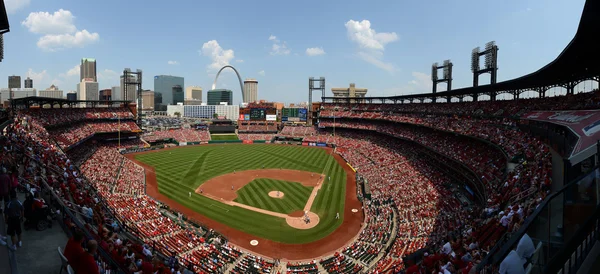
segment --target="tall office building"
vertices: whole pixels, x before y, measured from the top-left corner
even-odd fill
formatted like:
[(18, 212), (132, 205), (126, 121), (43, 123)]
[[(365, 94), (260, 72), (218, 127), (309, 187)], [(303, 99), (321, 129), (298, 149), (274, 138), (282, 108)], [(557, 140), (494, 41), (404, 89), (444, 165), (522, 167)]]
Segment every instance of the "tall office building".
[[(154, 91), (154, 110), (157, 111), (166, 111), (166, 105), (163, 105), (162, 100), (162, 94), (158, 92)], [(160, 108), (164, 107), (164, 110)]]
[(160, 93), (162, 97), (161, 99), (161, 103), (158, 103), (157, 97), (155, 95), (155, 104), (158, 108), (154, 107), (156, 111), (166, 111), (166, 105), (175, 105), (173, 95), (173, 87), (176, 86), (185, 87), (184, 82), (184, 78), (182, 77), (167, 75), (159, 75), (154, 77), (154, 92)]
[(97, 82), (97, 79), (96, 60), (92, 58), (83, 58), (81, 59), (80, 72), (80, 81), (85, 80), (83, 79), (89, 78), (93, 79), (93, 82)]
[(149, 90), (144, 90), (142, 93), (142, 110), (147, 110), (151, 111), (154, 110), (155, 101), (154, 100), (155, 96), (153, 91)]
[(209, 90), (207, 93), (207, 104), (210, 105), (219, 105), (223, 102), (227, 103), (229, 105), (233, 105), (233, 94), (231, 90), (225, 89), (216, 89), (214, 90)]
[(111, 96), (113, 101), (117, 101), (122, 100), (121, 95), (121, 90), (120, 86), (114, 86), (112, 87), (111, 88)]
[(42, 97), (53, 98), (57, 98), (62, 99), (63, 97), (63, 91), (58, 88), (57, 86), (53, 85), (50, 86), (50, 87), (45, 90), (40, 90), (39, 92), (39, 96)]
[(11, 89), (21, 88), (21, 77), (19, 76), (14, 76), (14, 75), (8, 77), (8, 88)]
[(28, 77), (24, 80), (24, 84), (25, 88), (33, 88), (33, 79), (30, 79), (30, 77)]
[(244, 103), (254, 102), (258, 101), (258, 80), (254, 79), (247, 78), (244, 82)]
[(91, 81), (85, 81), (88, 80), (92, 80), (90, 79), (85, 79), (77, 85), (77, 100), (99, 100), (99, 86), (97, 82)]
[(176, 85), (172, 87), (172, 91), (173, 105), (177, 105), (177, 103), (183, 103), (184, 101), (184, 91), (181, 85)]
[[(120, 80), (120, 99), (118, 100), (123, 100), (127, 99), (127, 101), (132, 102), (137, 102), (137, 85), (135, 84), (129, 84), (127, 88), (127, 97), (125, 97), (125, 83), (124, 79), (125, 79), (123, 75), (121, 75)], [(132, 75), (128, 75), (129, 79), (128, 78), (128, 82), (135, 82), (136, 80), (136, 76)]]
[(186, 88), (186, 93), (185, 98), (188, 99), (202, 100), (202, 88), (197, 86), (190, 86)]

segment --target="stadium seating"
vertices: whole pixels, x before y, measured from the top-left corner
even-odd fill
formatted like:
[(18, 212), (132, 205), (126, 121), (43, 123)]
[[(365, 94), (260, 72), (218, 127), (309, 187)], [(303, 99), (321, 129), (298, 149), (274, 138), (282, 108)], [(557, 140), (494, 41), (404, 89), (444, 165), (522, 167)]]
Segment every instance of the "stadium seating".
[[(308, 262), (288, 262), (283, 266), (289, 273), (354, 273), (365, 270), (371, 273), (405, 270), (409, 273), (421, 269), (429, 271), (443, 267), (451, 272), (468, 273), (506, 232), (515, 231), (547, 195), (551, 185), (552, 162), (549, 148), (544, 143), (519, 129), (519, 115), (536, 110), (599, 109), (598, 91), (576, 95), (512, 101), (419, 104), (322, 104), (319, 127), (284, 126), (278, 136), (301, 137), (307, 142), (322, 142), (336, 145), (336, 152), (352, 165), (369, 185), (372, 195), (370, 200), (364, 199), (363, 209), (365, 213), (364, 228), (356, 239), (331, 256)], [(251, 269), (260, 273), (273, 273), (278, 269), (275, 260), (240, 251), (211, 229), (185, 220), (145, 194), (144, 169), (121, 155), (118, 149), (145, 146), (144, 141), (137, 139), (116, 144), (95, 139), (96, 134), (140, 130), (133, 120), (133, 114), (124, 108), (82, 108), (78, 109), (31, 109), (18, 112), (6, 132), (0, 157), (7, 159), (22, 154), (23, 171), (15, 171), (28, 181), (40, 176), (72, 211), (84, 214), (86, 226), (110, 257), (98, 256), (102, 266), (114, 261), (123, 269), (134, 271), (139, 260), (151, 263), (154, 270), (189, 267), (202, 273), (247, 273)], [(462, 194), (450, 173), (433, 162), (434, 152), (448, 159), (447, 166), (463, 166), (470, 169), (490, 199), (480, 204), (471, 201)], [(179, 142), (204, 142), (211, 139), (207, 130), (182, 128), (145, 133), (142, 138), (148, 141), (173, 139)], [(174, 255), (179, 259), (177, 267), (164, 261), (148, 259), (148, 253), (163, 254), (162, 259)], [(241, 140), (271, 140), (274, 134), (240, 134)], [(113, 227), (118, 227), (134, 236), (130, 238)], [(75, 227), (74, 221), (66, 219), (66, 227)]]

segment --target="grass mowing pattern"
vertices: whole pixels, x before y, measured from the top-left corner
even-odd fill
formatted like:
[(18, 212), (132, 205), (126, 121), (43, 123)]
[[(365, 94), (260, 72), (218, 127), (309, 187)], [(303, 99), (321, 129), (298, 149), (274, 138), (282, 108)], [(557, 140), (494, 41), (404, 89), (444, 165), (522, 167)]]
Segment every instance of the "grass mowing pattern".
[[(343, 215), (339, 220), (334, 219), (337, 212), (343, 212), (346, 187), (346, 173), (333, 157), (327, 154), (325, 150), (317, 148), (294, 146), (230, 144), (226, 145), (216, 145), (183, 147), (173, 150), (155, 152), (136, 156), (136, 159), (155, 168), (159, 190), (162, 194), (207, 217), (249, 234), (283, 243), (296, 244), (308, 243), (325, 237), (335, 230), (343, 222)], [(211, 178), (238, 170), (248, 170), (261, 169), (266, 168), (277, 168), (301, 170), (325, 174), (327, 177), (331, 176), (331, 181), (325, 180), (310, 210), (320, 216), (320, 222), (316, 227), (306, 230), (299, 230), (288, 226), (284, 219), (266, 215), (241, 208), (226, 205), (194, 193), (195, 189), (205, 181)], [(192, 192), (192, 198), (188, 198), (188, 192)]]
[(235, 134), (211, 134), (211, 140), (218, 141), (224, 141), (235, 140), (239, 140), (238, 136)]
[[(308, 187), (296, 182), (291, 182), (279, 180), (263, 178), (258, 178), (246, 185), (241, 189), (237, 191), (238, 197), (234, 201), (254, 207), (276, 212), (287, 214), (297, 211), (302, 210), (306, 204), (312, 191), (313, 187)], [(267, 195), (271, 191), (279, 191), (284, 194), (283, 198), (274, 198)]]

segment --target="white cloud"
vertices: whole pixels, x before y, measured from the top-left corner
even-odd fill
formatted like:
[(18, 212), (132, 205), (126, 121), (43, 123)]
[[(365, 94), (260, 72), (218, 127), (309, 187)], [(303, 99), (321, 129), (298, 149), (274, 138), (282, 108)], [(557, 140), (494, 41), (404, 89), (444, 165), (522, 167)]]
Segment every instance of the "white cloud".
[(78, 31), (74, 23), (75, 18), (71, 12), (67, 10), (60, 9), (52, 14), (48, 12), (33, 12), (29, 14), (27, 18), (20, 23), (24, 26), (27, 27), (30, 32), (38, 34), (57, 34), (72, 33)]
[(395, 68), (393, 64), (382, 61), (382, 58), (383, 54), (373, 53), (369, 53), (361, 51), (357, 53), (358, 57), (362, 59), (367, 62), (372, 64), (379, 68), (380, 68), (389, 72), (394, 72)]
[(345, 25), (347, 32), (348, 38), (358, 46), (358, 57), (369, 63), (370, 63), (380, 68), (391, 72), (395, 70), (394, 65), (383, 61), (383, 54), (386, 45), (399, 39), (397, 34), (395, 32), (387, 33), (378, 33), (373, 29), (371, 28), (371, 24), (369, 20), (364, 20), (360, 21), (349, 20)]
[(43, 83), (43, 81), (47, 78), (49, 78), (46, 70), (44, 70), (40, 72), (36, 72), (31, 68), (29, 68), (27, 74), (28, 77), (34, 80), (34, 85)]
[(257, 73), (261, 76), (265, 76), (265, 72), (266, 71), (262, 70)]
[(99, 41), (99, 33), (91, 33), (86, 30), (78, 30), (74, 23), (75, 17), (70, 11), (61, 9), (51, 14), (48, 12), (31, 12), (28, 16), (21, 24), (27, 28), (30, 32), (43, 35), (37, 42), (37, 46), (43, 50), (51, 52), (71, 48), (81, 47)]
[(8, 14), (12, 14), (21, 9), (29, 5), (31, 1), (29, 0), (4, 0), (5, 7)]
[(97, 78), (107, 80), (113, 80), (118, 78), (119, 76), (120, 75), (116, 72), (108, 69), (105, 69), (97, 73)]
[(216, 71), (226, 65), (229, 65), (231, 60), (235, 58), (233, 49), (224, 50), (219, 44), (216, 40), (212, 40), (203, 44), (202, 48), (200, 51), (201, 54), (210, 58), (211, 60), (211, 64), (207, 66), (209, 71)]
[(168, 61), (168, 63), (167, 61), (168, 65), (176, 65), (180, 64), (176, 61)]
[(78, 47), (81, 48), (89, 44), (96, 43), (99, 39), (99, 33), (90, 33), (86, 30), (76, 32), (75, 34), (48, 35), (41, 37), (37, 43), (37, 46), (43, 50), (52, 52), (70, 48), (74, 48)]
[(373, 29), (371, 28), (371, 24), (369, 20), (363, 20), (359, 22), (354, 20), (350, 20), (345, 24), (349, 38), (354, 42), (359, 45), (359, 47), (368, 49), (377, 50), (383, 51), (386, 44), (393, 42), (398, 40), (398, 36), (395, 32), (387, 33), (378, 33)]
[(287, 45), (285, 41), (281, 42), (276, 36), (272, 35), (271, 34), (268, 40), (273, 42), (270, 53), (272, 55), (289, 55), (291, 51), (287, 46)]
[(412, 80), (401, 86), (400, 87), (385, 89), (381, 92), (373, 92), (377, 94), (370, 94), (373, 96), (385, 96), (404, 95), (415, 94), (430, 93), (432, 90), (432, 85), (431, 76), (425, 73), (417, 72), (411, 72)]
[(244, 60), (240, 59), (236, 60), (237, 63), (244, 63)]
[(307, 48), (306, 51), (306, 55), (311, 56), (325, 55), (325, 51), (320, 47), (316, 47), (312, 48)]
[(78, 76), (80, 73), (80, 64), (76, 65), (70, 69), (65, 73), (60, 73), (59, 76), (65, 78), (71, 77), (74, 76)]

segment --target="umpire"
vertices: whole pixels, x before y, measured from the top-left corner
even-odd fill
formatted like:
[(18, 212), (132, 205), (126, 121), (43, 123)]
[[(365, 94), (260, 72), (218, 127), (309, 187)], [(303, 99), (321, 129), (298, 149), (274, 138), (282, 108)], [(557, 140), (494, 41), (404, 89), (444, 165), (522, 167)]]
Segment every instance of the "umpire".
[(24, 215), (24, 208), (20, 201), (17, 198), (16, 192), (11, 193), (11, 200), (6, 207), (4, 213), (7, 226), (7, 235), (11, 236), (12, 246), (9, 248), (14, 251), (17, 247), (17, 242), (19, 247), (23, 246), (22, 245), (21, 238), (22, 234), (21, 221)]

